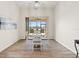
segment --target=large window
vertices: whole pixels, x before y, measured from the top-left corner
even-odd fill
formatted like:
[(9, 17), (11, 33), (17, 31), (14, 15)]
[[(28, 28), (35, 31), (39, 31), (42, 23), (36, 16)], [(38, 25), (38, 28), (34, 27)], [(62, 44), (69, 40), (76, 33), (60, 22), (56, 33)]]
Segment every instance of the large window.
[(46, 24), (48, 24), (44, 21), (29, 21), (29, 33), (34, 34), (45, 34), (46, 30)]
[(47, 21), (38, 20), (34, 20), (28, 19), (30, 20), (25, 22), (27, 23), (26, 26), (27, 30), (30, 36), (31, 35), (38, 34), (42, 35), (46, 35), (47, 33)]

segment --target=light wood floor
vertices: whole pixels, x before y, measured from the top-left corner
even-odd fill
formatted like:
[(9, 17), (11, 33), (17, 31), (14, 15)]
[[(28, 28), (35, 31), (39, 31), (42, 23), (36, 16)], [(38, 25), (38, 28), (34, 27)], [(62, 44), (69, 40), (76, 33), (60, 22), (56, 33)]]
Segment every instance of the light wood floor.
[(71, 51), (64, 47), (60, 44), (54, 40), (50, 40), (50, 46), (48, 51), (27, 51), (26, 47), (27, 49), (26, 45), (26, 41), (24, 40), (20, 40), (13, 45), (2, 52), (0, 53), (0, 57), (3, 58), (11, 58), (9, 57), (16, 58), (28, 58), (26, 57), (31, 58), (74, 58), (75, 56), (75, 54), (71, 52)]

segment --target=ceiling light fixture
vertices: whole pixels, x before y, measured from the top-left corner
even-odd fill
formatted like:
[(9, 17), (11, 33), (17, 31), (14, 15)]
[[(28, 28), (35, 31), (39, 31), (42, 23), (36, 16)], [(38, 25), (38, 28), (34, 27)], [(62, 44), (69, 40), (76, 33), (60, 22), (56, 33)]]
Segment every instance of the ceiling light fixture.
[(39, 1), (35, 1), (35, 5), (33, 6), (38, 7), (39, 5)]

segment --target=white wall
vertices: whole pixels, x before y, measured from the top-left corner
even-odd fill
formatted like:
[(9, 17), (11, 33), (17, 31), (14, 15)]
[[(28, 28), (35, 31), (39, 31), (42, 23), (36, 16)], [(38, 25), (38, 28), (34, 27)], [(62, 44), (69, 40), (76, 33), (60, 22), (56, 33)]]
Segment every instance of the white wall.
[(74, 45), (74, 39), (79, 39), (79, 2), (59, 2), (59, 4), (57, 6), (55, 10), (56, 11), (55, 15), (56, 13), (55, 18), (56, 18), (55, 21), (56, 25), (55, 23), (56, 28), (54, 29), (56, 30), (55, 33), (56, 31), (55, 36), (56, 40), (63, 45), (72, 51), (75, 52)]
[(37, 10), (33, 9), (35, 8), (26, 7), (22, 7), (24, 8), (20, 8), (20, 15), (21, 17), (20, 22), (21, 20), (20, 24), (21, 28), (20, 26), (20, 37), (21, 39), (25, 39), (25, 17), (33, 16), (36, 17), (44, 17), (44, 16), (48, 17), (48, 38), (50, 39), (54, 39), (54, 30), (53, 26), (54, 28), (53, 24), (54, 26), (53, 20), (54, 22), (54, 13), (53, 8), (48, 7), (50, 8), (40, 8)]
[[(15, 4), (14, 2), (5, 2), (7, 1), (3, 2), (0, 1), (0, 17), (6, 17), (13, 21), (17, 24), (18, 24), (18, 17), (19, 17), (18, 13), (18, 9)], [(4, 49), (8, 47), (14, 43), (18, 40), (18, 29), (14, 30), (0, 30), (0, 52), (4, 50)]]

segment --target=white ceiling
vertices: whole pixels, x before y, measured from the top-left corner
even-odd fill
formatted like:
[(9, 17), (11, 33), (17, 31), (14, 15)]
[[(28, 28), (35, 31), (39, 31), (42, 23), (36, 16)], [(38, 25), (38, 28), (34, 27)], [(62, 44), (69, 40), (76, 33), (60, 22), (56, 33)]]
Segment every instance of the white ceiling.
[[(34, 7), (35, 1), (17, 1), (16, 4), (20, 7)], [(57, 3), (58, 2), (52, 1), (39, 1), (39, 6), (42, 7), (55, 7)]]

